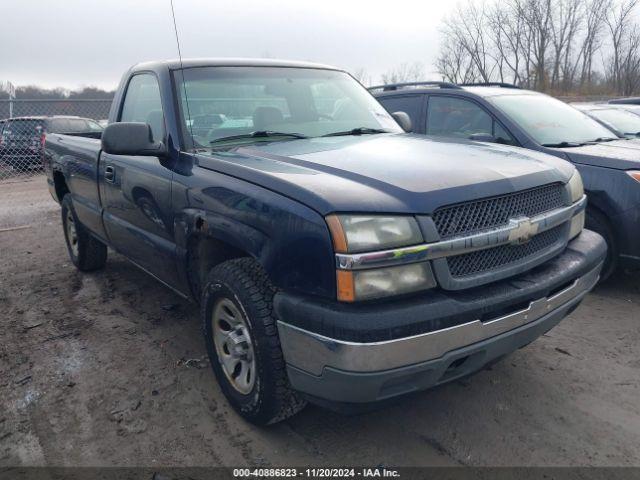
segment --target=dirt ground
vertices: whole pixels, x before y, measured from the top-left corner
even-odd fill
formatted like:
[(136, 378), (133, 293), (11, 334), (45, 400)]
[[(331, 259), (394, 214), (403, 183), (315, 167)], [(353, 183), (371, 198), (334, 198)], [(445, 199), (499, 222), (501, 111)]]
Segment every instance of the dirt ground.
[[(31, 203), (28, 216), (20, 218), (27, 229), (0, 229), (0, 467), (23, 465), (90, 466), (193, 466), (389, 465), (398, 466), (435, 465), (522, 465), (640, 466), (640, 274), (621, 274), (589, 295), (581, 307), (548, 334), (493, 367), (467, 379), (406, 398), (382, 411), (347, 418), (312, 406), (286, 422), (262, 430), (244, 422), (227, 405), (209, 369), (199, 325), (197, 309), (146, 275), (111, 251), (106, 270), (88, 275), (77, 272), (67, 258), (57, 206), (49, 199), (43, 184), (29, 183), (23, 197)], [(3, 185), (0, 189), (0, 210), (16, 200)]]

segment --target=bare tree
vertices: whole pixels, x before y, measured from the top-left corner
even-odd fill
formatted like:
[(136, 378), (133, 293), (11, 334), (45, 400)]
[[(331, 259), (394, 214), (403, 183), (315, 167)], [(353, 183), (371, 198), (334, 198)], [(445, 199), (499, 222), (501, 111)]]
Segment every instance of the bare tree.
[(625, 78), (629, 73), (630, 66), (625, 63), (635, 54), (627, 50), (633, 46), (635, 36), (637, 29), (633, 22), (632, 14), (639, 0), (625, 0), (609, 11), (605, 18), (605, 22), (609, 33), (612, 50), (608, 62), (607, 69), (610, 79), (618, 93), (623, 93), (625, 91), (624, 84), (629, 82), (630, 79)]
[(382, 74), (382, 83), (386, 84), (395, 83), (399, 83), (416, 82), (422, 80), (424, 77), (424, 68), (423, 64), (419, 62), (409, 63), (405, 62), (397, 66)]
[(512, 83), (517, 84), (522, 83), (522, 76), (527, 77), (526, 72), (521, 71), (523, 63), (526, 35), (524, 18), (519, 13), (521, 9), (519, 4), (521, 0), (512, 0), (502, 4), (496, 3), (489, 7), (487, 15), (487, 24), (490, 29), (499, 62), (498, 68), (501, 82), (505, 80), (508, 75)]
[(603, 19), (608, 11), (612, 8), (612, 0), (588, 0), (585, 4), (584, 8), (585, 12), (583, 19), (584, 23), (584, 34), (579, 53), (581, 60), (580, 87), (592, 83), (594, 68), (593, 62), (595, 54), (599, 51), (602, 45), (602, 41), (604, 26)]
[(371, 86), (371, 76), (370, 76), (365, 68), (359, 67), (361, 68), (359, 68), (352, 72), (352, 76), (362, 84), (365, 86)]
[(443, 79), (456, 83), (466, 83), (476, 81), (478, 77), (474, 64), (470, 60), (466, 50), (462, 44), (456, 40), (448, 41), (441, 46), (439, 55), (436, 61), (436, 69), (442, 75)]
[[(574, 89), (590, 90), (596, 87), (602, 91), (614, 91), (627, 94), (640, 89), (640, 26), (634, 12), (640, 0), (471, 0), (467, 3), (459, 4), (454, 13), (444, 19), (441, 30), (442, 42), (435, 66), (444, 79), (456, 82), (465, 81), (509, 81), (525, 87), (566, 93)], [(603, 63), (597, 64), (596, 59), (602, 57)]]
[(477, 75), (479, 81), (489, 81), (496, 68), (496, 59), (491, 52), (491, 44), (488, 33), (487, 17), (484, 12), (484, 8), (474, 1), (465, 5), (459, 4), (454, 12), (444, 20), (444, 32), (447, 42), (454, 42), (468, 57), (472, 65), (472, 69)]
[(552, 16), (550, 24), (551, 29), (551, 41), (553, 48), (553, 55), (551, 79), (551, 85), (552, 87), (566, 90), (573, 82), (573, 78), (578, 60), (572, 55), (573, 51), (573, 43), (577, 34), (582, 27), (582, 0), (557, 0), (552, 7)]

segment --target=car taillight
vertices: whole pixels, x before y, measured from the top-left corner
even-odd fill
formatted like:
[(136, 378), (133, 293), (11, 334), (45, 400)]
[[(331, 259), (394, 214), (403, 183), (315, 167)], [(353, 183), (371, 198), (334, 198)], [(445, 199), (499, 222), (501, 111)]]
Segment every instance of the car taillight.
[(45, 135), (43, 132), (40, 137), (40, 144), (43, 149), (44, 149), (45, 143)]

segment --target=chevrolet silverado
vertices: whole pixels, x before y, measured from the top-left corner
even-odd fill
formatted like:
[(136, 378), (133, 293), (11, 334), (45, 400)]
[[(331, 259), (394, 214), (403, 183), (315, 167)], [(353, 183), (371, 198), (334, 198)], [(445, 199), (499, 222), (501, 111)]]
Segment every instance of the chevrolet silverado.
[(340, 69), (308, 63), (267, 60), (209, 59), (144, 63), (131, 68), (124, 76), (113, 101), (109, 122), (100, 139), (49, 133), (45, 140), (45, 166), (51, 193), (61, 205), (63, 229), (71, 261), (84, 272), (105, 266), (108, 246), (181, 295), (201, 304), (202, 327), (212, 369), (231, 405), (248, 420), (258, 424), (274, 423), (295, 413), (308, 401), (329, 407), (346, 409), (379, 402), (460, 378), (535, 340), (574, 310), (597, 281), (607, 247), (599, 234), (583, 229), (586, 198), (579, 173), (570, 163), (551, 156), (514, 147), (460, 140), (441, 140), (410, 134), (410, 119), (403, 113), (389, 114), (355, 79)]

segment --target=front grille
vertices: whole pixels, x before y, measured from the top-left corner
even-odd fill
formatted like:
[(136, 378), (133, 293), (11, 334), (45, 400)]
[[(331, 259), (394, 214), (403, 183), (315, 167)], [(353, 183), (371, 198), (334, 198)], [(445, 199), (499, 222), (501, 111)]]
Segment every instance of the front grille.
[(520, 245), (503, 245), (498, 247), (477, 251), (447, 258), (450, 273), (452, 277), (457, 278), (487, 272), (496, 269), (509, 266), (515, 263), (526, 259), (535, 255), (557, 243), (563, 236), (564, 224), (534, 236), (528, 243)]
[(558, 183), (496, 197), (444, 207), (434, 212), (433, 219), (441, 238), (445, 239), (456, 236), (468, 234), (486, 229), (507, 225), (510, 218), (521, 216), (531, 217), (560, 207), (565, 205), (565, 190), (562, 184)]

